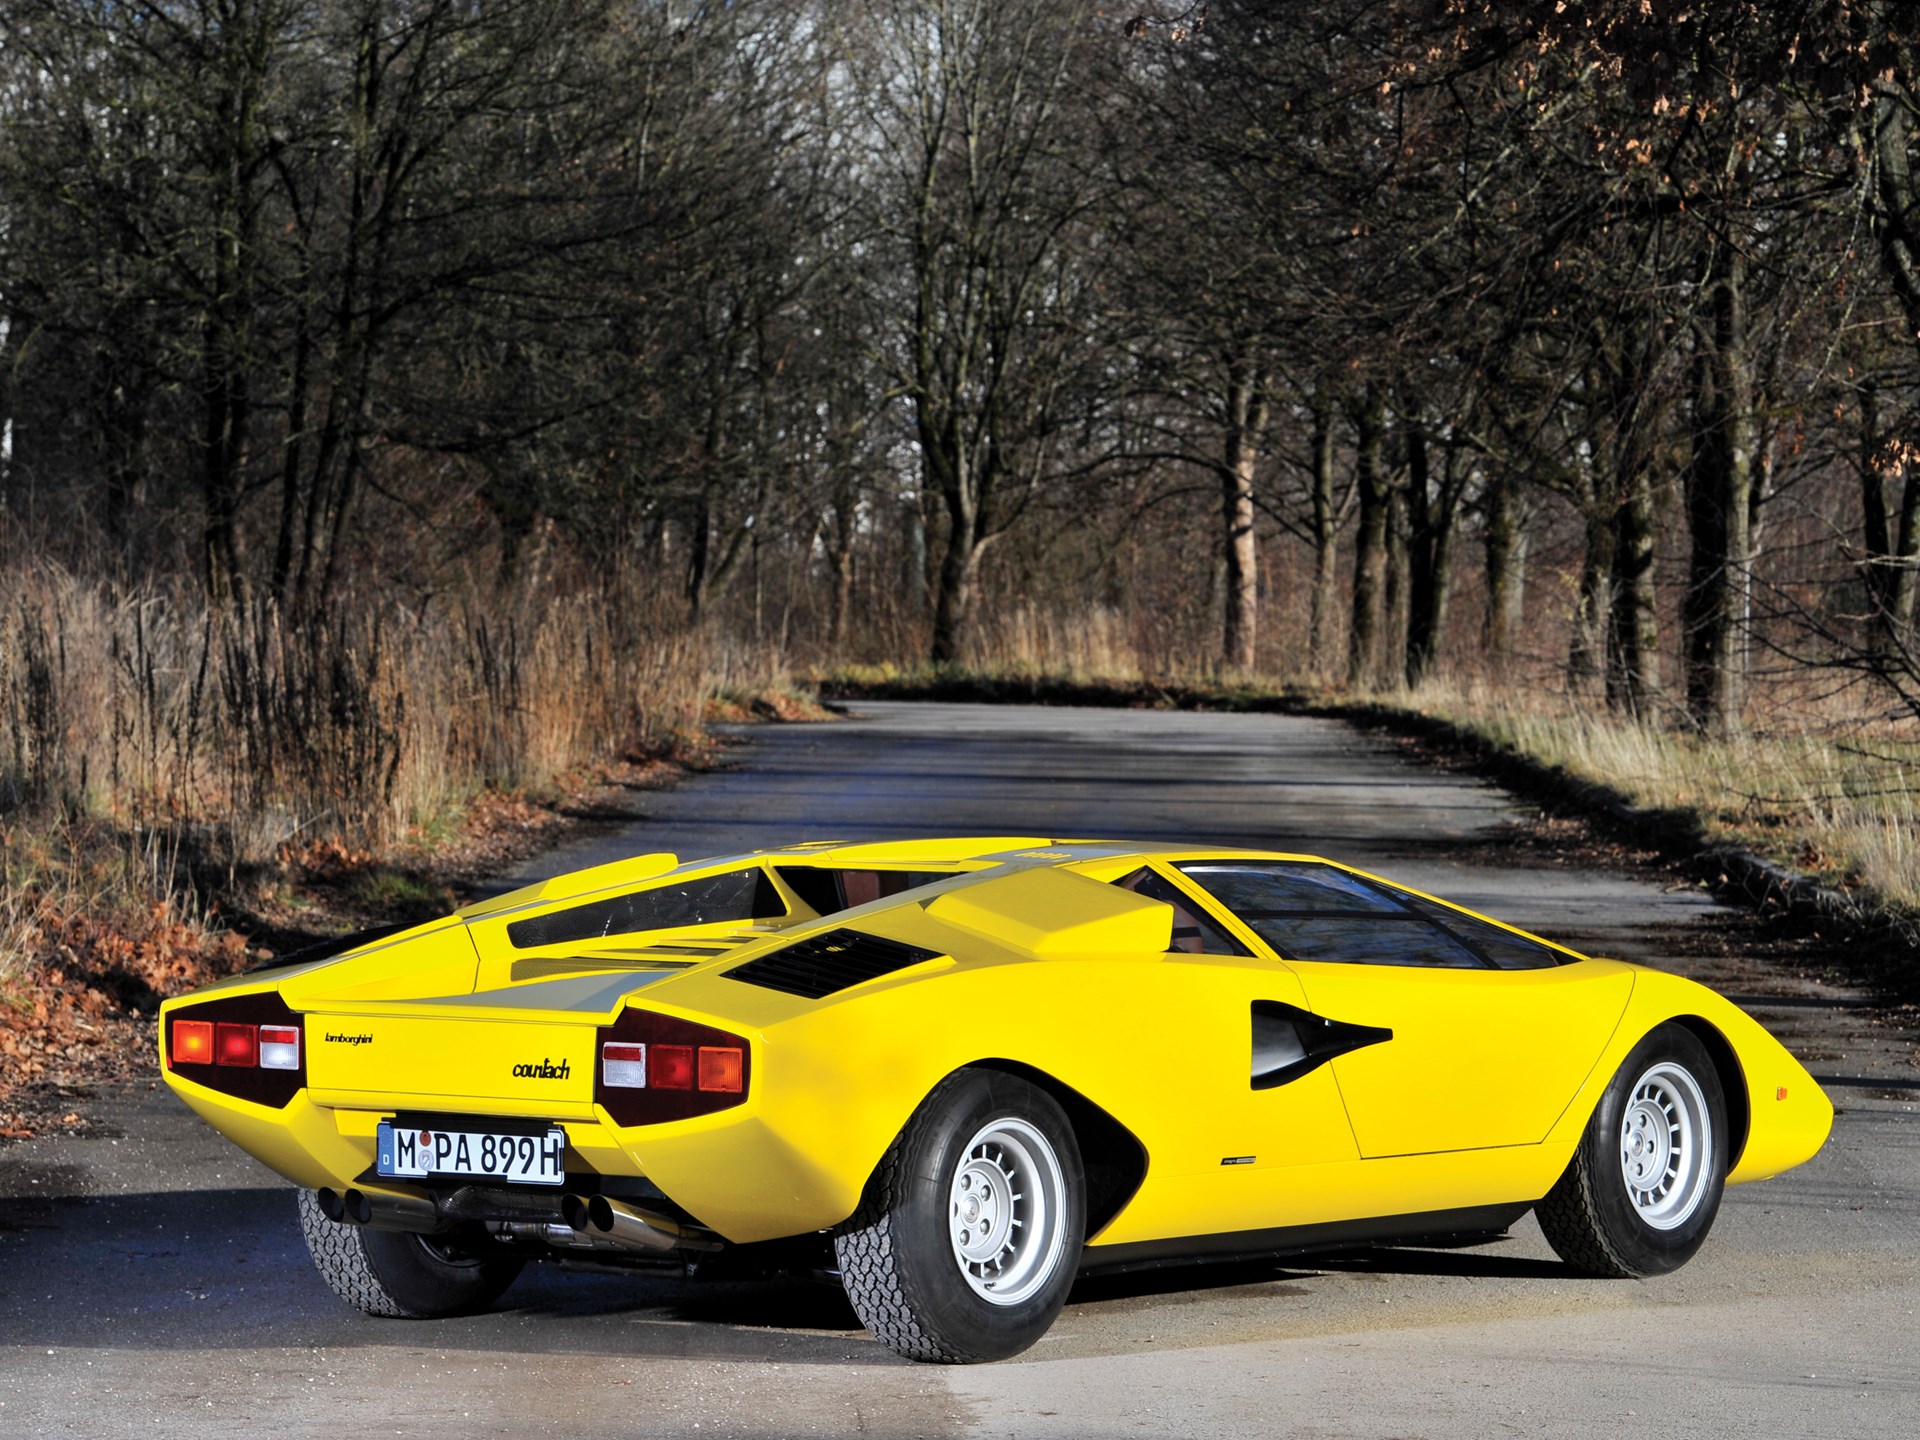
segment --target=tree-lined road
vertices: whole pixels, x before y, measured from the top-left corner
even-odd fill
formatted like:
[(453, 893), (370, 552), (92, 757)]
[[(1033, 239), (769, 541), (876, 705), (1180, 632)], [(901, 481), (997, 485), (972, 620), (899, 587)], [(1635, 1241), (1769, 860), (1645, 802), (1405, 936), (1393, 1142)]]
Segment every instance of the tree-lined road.
[(1649, 1284), (1583, 1280), (1564, 1271), (1529, 1218), (1503, 1243), (1471, 1251), (1398, 1250), (1084, 1282), (1050, 1336), (1017, 1362), (957, 1371), (905, 1365), (866, 1338), (835, 1291), (799, 1285), (698, 1286), (648, 1278), (527, 1273), (492, 1315), (416, 1324), (370, 1320), (336, 1302), (307, 1262), (288, 1189), (157, 1090), (113, 1095), (99, 1107), (119, 1133), (35, 1141), (0, 1151), (0, 1435), (149, 1435), (205, 1424), (292, 1436), (659, 1435), (1103, 1436), (1176, 1434), (1349, 1436), (1618, 1435), (1910, 1435), (1920, 1421), (1920, 1081), (1912, 1036), (1894, 1033), (1852, 992), (1730, 958), (1674, 962), (1734, 917), (1698, 895), (1637, 879), (1545, 864), (1533, 850), (1498, 843), (1512, 803), (1471, 778), (1416, 767), (1335, 723), (1281, 717), (871, 704), (846, 723), (756, 730), (736, 767), (646, 798), (647, 817), (625, 833), (547, 857), (544, 874), (648, 848), (694, 855), (811, 840), (971, 833), (1188, 839), (1307, 850), (1359, 863), (1596, 952), (1683, 967), (1737, 995), (1821, 1075), (1844, 1079), (1833, 1138), (1817, 1160), (1779, 1180), (1730, 1191), (1712, 1238), (1691, 1267)]

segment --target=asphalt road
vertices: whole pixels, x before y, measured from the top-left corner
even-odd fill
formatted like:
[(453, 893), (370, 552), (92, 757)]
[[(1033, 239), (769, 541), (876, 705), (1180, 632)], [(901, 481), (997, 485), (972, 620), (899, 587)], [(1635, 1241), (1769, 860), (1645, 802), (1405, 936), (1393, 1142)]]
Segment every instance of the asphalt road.
[(736, 767), (642, 799), (648, 817), (629, 832), (548, 858), (545, 873), (645, 848), (699, 855), (812, 839), (979, 833), (1198, 839), (1327, 853), (1479, 907), (1589, 951), (1672, 965), (1736, 995), (1826, 1079), (1841, 1112), (1824, 1153), (1787, 1177), (1730, 1191), (1711, 1240), (1689, 1268), (1654, 1282), (1600, 1282), (1568, 1275), (1528, 1218), (1502, 1243), (1472, 1251), (1403, 1250), (1082, 1282), (1055, 1331), (1023, 1358), (996, 1366), (946, 1370), (900, 1363), (867, 1338), (833, 1289), (801, 1285), (704, 1286), (623, 1276), (528, 1273), (493, 1314), (418, 1324), (367, 1319), (339, 1304), (312, 1271), (294, 1221), (291, 1191), (156, 1089), (102, 1097), (109, 1133), (0, 1149), (0, 1436), (173, 1434), (186, 1427), (287, 1436), (1381, 1436), (1913, 1436), (1920, 1418), (1920, 1050), (1855, 993), (1716, 944), (1743, 923), (1693, 892), (1567, 866), (1505, 837), (1511, 802), (1469, 777), (1414, 766), (1337, 724), (1293, 718), (871, 704), (856, 721), (757, 730)]

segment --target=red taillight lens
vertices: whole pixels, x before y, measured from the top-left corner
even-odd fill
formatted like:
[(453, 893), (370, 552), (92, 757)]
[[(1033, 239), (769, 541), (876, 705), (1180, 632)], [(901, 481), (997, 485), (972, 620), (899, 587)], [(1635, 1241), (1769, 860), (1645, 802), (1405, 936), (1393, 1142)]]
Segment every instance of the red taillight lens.
[(214, 1057), (214, 1025), (209, 1022), (176, 1020), (172, 1028), (171, 1062), (175, 1064), (211, 1064)]
[(269, 991), (202, 1000), (170, 1007), (162, 1022), (163, 1048), (170, 1074), (183, 1081), (257, 1104), (284, 1107), (305, 1085), (303, 1021), (277, 994)]
[(594, 1097), (615, 1124), (625, 1126), (662, 1123), (717, 1112), (745, 1102), (751, 1087), (752, 1049), (746, 1038), (709, 1026), (629, 1006), (599, 1034), (601, 1060)]
[(216, 1025), (215, 1054), (216, 1063), (225, 1066), (255, 1067), (258, 1062), (257, 1027), (249, 1024), (221, 1023)]
[(743, 1052), (737, 1048), (725, 1047), (701, 1047), (698, 1056), (698, 1087), (702, 1092), (738, 1093), (743, 1089), (744, 1073)]
[(651, 1046), (648, 1064), (648, 1080), (650, 1088), (664, 1090), (688, 1090), (694, 1087), (694, 1058), (693, 1047), (681, 1045), (655, 1045)]

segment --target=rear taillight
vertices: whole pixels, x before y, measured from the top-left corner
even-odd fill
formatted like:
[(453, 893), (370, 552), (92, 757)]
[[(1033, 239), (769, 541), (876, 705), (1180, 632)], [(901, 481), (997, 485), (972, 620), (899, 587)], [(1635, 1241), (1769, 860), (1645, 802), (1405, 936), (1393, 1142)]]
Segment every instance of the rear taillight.
[(216, 1063), (225, 1066), (255, 1067), (258, 1063), (258, 1027), (250, 1024), (220, 1023), (216, 1025)]
[(277, 1026), (261, 1025), (259, 1029), (258, 1049), (259, 1063), (263, 1069), (296, 1070), (300, 1068), (300, 1029), (296, 1026)]
[(305, 1085), (300, 1018), (273, 994), (258, 994), (226, 1000), (213, 1000), (172, 1010), (164, 1022), (164, 1054), (168, 1068), (197, 1084), (261, 1104), (283, 1106)]
[(747, 1094), (750, 1048), (746, 1039), (711, 1027), (630, 1007), (613, 1024), (600, 1030), (600, 1065), (595, 1084), (595, 1097), (617, 1124), (625, 1126), (656, 1123), (714, 1112), (742, 1103)]
[(698, 1088), (703, 1092), (738, 1093), (744, 1089), (744, 1054), (741, 1049), (730, 1047), (700, 1047), (698, 1054)]
[(169, 1055), (172, 1064), (212, 1064), (214, 1057), (214, 1027), (212, 1023), (177, 1019), (173, 1021), (173, 1042)]
[(602, 1045), (602, 1073), (605, 1085), (617, 1088), (645, 1088), (647, 1084), (647, 1046), (643, 1044), (610, 1042)]

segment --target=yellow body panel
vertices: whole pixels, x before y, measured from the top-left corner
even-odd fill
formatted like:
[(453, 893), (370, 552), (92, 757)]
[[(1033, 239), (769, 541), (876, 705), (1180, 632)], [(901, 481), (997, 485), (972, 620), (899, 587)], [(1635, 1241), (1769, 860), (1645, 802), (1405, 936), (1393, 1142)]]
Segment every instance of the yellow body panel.
[(1043, 958), (1098, 954), (1163, 954), (1169, 949), (1172, 914), (1167, 906), (1064, 870), (1048, 868), (1023, 870), (951, 891), (928, 902), (926, 912), (939, 920)]
[(1513, 971), (1407, 968), (1395, 976), (1394, 994), (1382, 994), (1379, 966), (1294, 962), (1315, 1014), (1392, 1028), (1393, 1040), (1338, 1057), (1331, 1064), (1352, 1115), (1362, 1154), (1369, 1158), (1536, 1144), (1544, 1139), (1598, 1059), (1628, 1003), (1634, 982), (1631, 968), (1618, 962), (1589, 960), (1551, 969)]
[[(1562, 967), (1524, 972), (1286, 963), (1228, 915), (1212, 917), (1259, 953), (1246, 957), (1169, 954), (1170, 908), (1108, 884), (1145, 864), (1228, 852), (1015, 838), (790, 849), (685, 865), (654, 855), (530, 889), (334, 959), (250, 976), (166, 1004), (162, 1022), (181, 1006), (271, 991), (305, 1018), (306, 1088), (282, 1109), (231, 1098), (188, 1072), (165, 1078), (202, 1117), (300, 1186), (366, 1187), (378, 1120), (401, 1109), (552, 1119), (567, 1127), (570, 1168), (645, 1178), (719, 1236), (742, 1243), (832, 1227), (852, 1213), (874, 1168), (923, 1098), (951, 1072), (972, 1064), (1010, 1067), (1094, 1105), (1133, 1138), (1144, 1158), (1138, 1186), (1091, 1239), (1091, 1248), (1536, 1201), (1563, 1171), (1608, 1080), (1647, 1031), (1679, 1017), (1725, 1048), (1748, 1121), (1729, 1182), (1763, 1178), (1810, 1157), (1825, 1137), (1832, 1109), (1806, 1072), (1752, 1020), (1701, 986), (1642, 968), (1572, 956)], [(615, 936), (584, 946), (514, 947), (508, 925), (576, 903), (741, 868), (773, 865), (952, 871), (952, 879), (819, 919), (774, 881), (788, 915)], [(745, 1102), (698, 1118), (621, 1129), (593, 1100), (600, 1033), (629, 1005), (737, 1034), (751, 1052)], [(922, 948), (934, 957), (815, 999), (728, 976), (738, 965), (840, 927)], [(1251, 1007), (1257, 1001), (1391, 1032), (1272, 1089), (1250, 1086)]]

